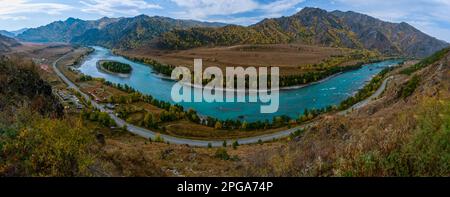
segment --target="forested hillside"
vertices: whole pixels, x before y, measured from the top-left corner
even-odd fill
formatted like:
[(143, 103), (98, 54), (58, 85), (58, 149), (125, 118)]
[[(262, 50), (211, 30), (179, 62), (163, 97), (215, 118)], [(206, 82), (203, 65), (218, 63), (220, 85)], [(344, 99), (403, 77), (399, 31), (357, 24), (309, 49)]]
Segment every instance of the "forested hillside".
[(305, 8), (293, 16), (270, 19), (266, 19), (256, 24), (249, 27), (237, 26), (228, 26), (216, 29), (212, 28), (196, 28), (181, 30), (177, 29), (164, 34), (158, 43), (158, 47), (169, 49), (186, 49), (204, 46), (229, 46), (239, 44), (265, 44), (288, 43), (299, 43), (313, 45), (352, 48), (361, 48), (379, 51), (381, 53), (389, 55), (395, 55), (413, 57), (425, 57), (447, 46), (448, 43), (438, 40), (423, 33), (406, 23), (397, 24), (382, 21), (369, 16), (353, 12), (342, 12), (338, 11), (330, 12), (316, 8)]
[(163, 17), (150, 17), (145, 15), (141, 15), (133, 18), (124, 18), (110, 25), (103, 29), (91, 29), (83, 34), (73, 38), (71, 42), (79, 44), (90, 45), (99, 45), (114, 48), (123, 48), (121, 49), (134, 48), (147, 44), (153, 39), (173, 29), (184, 29), (194, 27), (213, 27), (220, 26), (220, 24), (214, 23), (206, 23), (188, 20), (179, 20)]

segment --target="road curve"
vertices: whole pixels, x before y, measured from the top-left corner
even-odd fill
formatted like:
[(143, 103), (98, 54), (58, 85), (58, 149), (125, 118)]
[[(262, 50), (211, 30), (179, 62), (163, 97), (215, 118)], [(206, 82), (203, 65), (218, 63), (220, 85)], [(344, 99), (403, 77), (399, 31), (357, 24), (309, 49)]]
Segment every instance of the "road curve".
[[(177, 137), (161, 134), (158, 133), (145, 128), (140, 127), (127, 123), (122, 119), (118, 117), (113, 113), (108, 113), (110, 117), (114, 120), (119, 127), (122, 127), (126, 125), (128, 131), (139, 136), (149, 139), (150, 138), (154, 139), (158, 135), (163, 138), (165, 142), (172, 144), (176, 144), (193, 146), (200, 147), (207, 147), (210, 145), (213, 147), (218, 147), (222, 146), (225, 140), (229, 146), (236, 141), (241, 145), (246, 144), (253, 144), (261, 142), (259, 141), (265, 142), (272, 141), (275, 139), (279, 139), (284, 138), (289, 136), (296, 131), (300, 129), (304, 129), (313, 125), (314, 123), (305, 124), (301, 126), (278, 132), (274, 133), (268, 134), (252, 137), (237, 139), (219, 140), (221, 141), (213, 140), (196, 140)], [(94, 107), (103, 112), (108, 112), (103, 105), (98, 103), (90, 98), (87, 94), (83, 93), (80, 89), (59, 70), (57, 66), (58, 62), (69, 55), (67, 54), (54, 61), (52, 67), (55, 72), (68, 86), (70, 88), (80, 93), (83, 98), (91, 102)]]
[(389, 81), (395, 78), (393, 77), (395, 76), (390, 76), (383, 81), (381, 85), (374, 94), (373, 94), (369, 97), (358, 103), (349, 108), (349, 109), (339, 112), (338, 115), (346, 115), (351, 112), (355, 110), (359, 109), (365, 106), (371, 102), (372, 101), (378, 98), (385, 90)]
[[(200, 147), (207, 147), (210, 145), (213, 147), (218, 147), (222, 146), (224, 141), (229, 145), (237, 141), (240, 145), (247, 144), (253, 144), (261, 142), (267, 142), (288, 137), (293, 133), (298, 130), (307, 128), (315, 125), (315, 122), (308, 123), (297, 127), (282, 131), (263, 135), (245, 138), (236, 139), (220, 140), (221, 141), (213, 140), (197, 140), (177, 137), (161, 134), (158, 133), (145, 128), (140, 127), (127, 123), (122, 119), (116, 116), (114, 113), (108, 112), (103, 105), (98, 103), (90, 98), (91, 97), (84, 93), (71, 81), (57, 68), (57, 63), (68, 55), (68, 53), (54, 61), (52, 67), (55, 72), (68, 86), (68, 88), (71, 88), (76, 91), (79, 92), (84, 99), (89, 100), (94, 107), (103, 112), (107, 112), (111, 118), (115, 121), (118, 126), (121, 127), (126, 126), (128, 131), (139, 136), (149, 139), (150, 138), (154, 139), (155, 137), (159, 136), (163, 138), (165, 142), (172, 144), (186, 145)], [(346, 114), (352, 110), (360, 108), (370, 102), (374, 98), (379, 96), (384, 90), (388, 81), (391, 78), (389, 78), (384, 81), (382, 85), (376, 93), (369, 98), (355, 105), (348, 110), (338, 113), (341, 114)]]

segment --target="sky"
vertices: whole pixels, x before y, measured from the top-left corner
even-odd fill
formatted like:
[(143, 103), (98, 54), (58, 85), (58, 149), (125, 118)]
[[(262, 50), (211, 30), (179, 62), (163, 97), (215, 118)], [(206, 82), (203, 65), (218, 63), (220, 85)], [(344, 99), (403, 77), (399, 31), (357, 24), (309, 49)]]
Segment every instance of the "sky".
[(439, 39), (450, 42), (450, 0), (63, 0), (0, 0), (0, 29), (11, 31), (23, 28), (38, 27), (59, 20), (64, 20), (71, 17), (87, 20), (94, 20), (105, 16), (110, 17), (130, 17), (142, 14), (152, 16), (157, 15), (180, 19), (190, 19), (206, 21), (222, 22), (243, 25), (251, 25), (265, 18), (272, 18), (292, 15), (306, 7), (316, 7), (331, 11), (335, 10), (360, 12), (390, 22), (407, 22), (422, 31)]

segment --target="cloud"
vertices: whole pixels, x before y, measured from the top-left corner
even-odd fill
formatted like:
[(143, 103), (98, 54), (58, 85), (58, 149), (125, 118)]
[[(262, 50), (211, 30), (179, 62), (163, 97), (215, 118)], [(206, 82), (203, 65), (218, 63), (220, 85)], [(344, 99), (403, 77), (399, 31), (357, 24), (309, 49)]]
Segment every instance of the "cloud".
[(273, 13), (278, 13), (293, 8), (300, 3), (301, 3), (305, 0), (277, 0), (279, 1), (275, 1), (266, 5), (262, 5), (261, 8), (263, 10)]
[[(305, 0), (279, 0), (268, 3), (261, 3), (255, 0), (170, 0), (184, 10), (174, 13), (177, 17), (201, 20), (211, 20), (225, 22), (239, 22), (249, 23), (249, 21), (256, 21), (265, 18), (282, 16), (281, 12), (291, 9), (294, 9), (296, 5), (304, 1)], [(243, 14), (256, 11), (262, 12), (259, 16), (240, 17), (233, 17), (230, 15)], [(245, 17), (249, 19), (248, 21), (244, 21)]]
[(259, 6), (255, 1), (251, 0), (217, 0), (213, 1), (207, 0), (171, 0), (184, 10), (176, 13), (176, 14), (184, 18), (201, 19), (206, 19), (212, 15), (228, 15), (241, 13), (250, 11), (255, 9)]
[(160, 5), (149, 3), (145, 1), (141, 0), (89, 0), (87, 1), (81, 1), (79, 2), (85, 6), (80, 10), (84, 12), (96, 14), (107, 16), (124, 15), (131, 16), (140, 14), (142, 10), (151, 9), (163, 9)]
[(28, 0), (0, 0), (0, 19), (5, 20), (21, 20), (26, 19), (25, 14), (36, 13), (42, 13), (52, 15), (60, 14), (64, 11), (68, 10), (73, 9), (73, 7), (65, 4), (55, 3), (33, 3)]

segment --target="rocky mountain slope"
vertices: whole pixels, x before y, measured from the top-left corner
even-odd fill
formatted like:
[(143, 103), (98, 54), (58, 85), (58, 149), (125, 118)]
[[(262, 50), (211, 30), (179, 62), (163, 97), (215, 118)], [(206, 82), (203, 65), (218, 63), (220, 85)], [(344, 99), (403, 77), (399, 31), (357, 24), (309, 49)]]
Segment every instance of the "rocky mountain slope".
[(13, 36), (14, 38), (15, 34), (11, 32), (4, 30), (0, 30), (0, 35), (1, 35), (12, 38)]
[(133, 18), (124, 18), (112, 23), (104, 28), (94, 28), (87, 31), (82, 35), (74, 37), (71, 42), (79, 44), (92, 45), (99, 45), (116, 48), (135, 48), (149, 42), (154, 38), (174, 29), (183, 29), (195, 27), (217, 27), (223, 25), (219, 23), (209, 23), (190, 20), (180, 20), (164, 17), (150, 17), (145, 15), (141, 15)]
[(29, 29), (27, 28), (23, 28), (15, 31), (12, 31), (0, 30), (0, 35), (1, 35), (13, 38), (22, 33), (26, 31), (27, 30)]
[(15, 40), (15, 39), (1, 35), (0, 36), (0, 53), (6, 52), (10, 51), (11, 47), (14, 47), (20, 45), (20, 43)]
[(151, 17), (143, 15), (131, 18), (109, 18), (105, 17), (98, 20), (87, 21), (73, 18), (69, 18), (65, 21), (57, 21), (41, 27), (29, 29), (18, 35), (17, 38), (24, 41), (37, 42), (72, 42), (77, 44), (92, 45), (100, 45), (110, 47), (124, 48), (137, 46), (150, 40), (157, 36), (174, 29), (180, 29), (196, 27), (213, 27), (224, 26), (219, 23), (209, 23), (190, 20), (179, 20), (163, 17)]
[(365, 48), (370, 49), (377, 50), (384, 53), (391, 54), (399, 54), (412, 57), (426, 57), (441, 49), (446, 47), (449, 44), (432, 37), (418, 30), (412, 26), (406, 23), (394, 23), (384, 22), (375, 18), (365, 15), (353, 12), (345, 12), (335, 11), (330, 13), (340, 18), (341, 21), (355, 33)]
[(0, 88), (0, 111), (7, 113), (14, 114), (16, 109), (23, 108), (30, 109), (43, 115), (49, 115), (58, 117), (63, 115), (63, 107), (53, 95), (51, 86), (41, 78), (36, 69), (35, 65), (29, 60), (24, 60), (21, 58), (12, 56), (14, 57), (0, 57)]
[(296, 43), (315, 45), (352, 48), (362, 48), (376, 50), (382, 53), (390, 55), (399, 55), (411, 57), (424, 57), (430, 55), (434, 52), (448, 46), (448, 43), (436, 39), (423, 33), (406, 23), (397, 24), (382, 21), (369, 16), (353, 12), (342, 12), (338, 11), (330, 12), (316, 8), (305, 8), (293, 16), (270, 19), (266, 19), (256, 24), (249, 27), (235, 26), (228, 26), (216, 29), (210, 28), (196, 28), (185, 30), (174, 30), (163, 35), (159, 41), (157, 46), (161, 48), (174, 49), (185, 49), (203, 46), (227, 46), (239, 44), (263, 44)]
[(229, 46), (241, 44), (279, 44), (296, 43), (313, 45), (375, 50), (387, 55), (395, 55), (420, 58), (425, 57), (449, 45), (445, 42), (432, 37), (420, 31), (406, 23), (389, 23), (360, 13), (335, 11), (331, 12), (316, 8), (306, 8), (291, 16), (264, 20), (254, 25), (248, 27), (233, 25), (227, 25), (219, 23), (209, 23), (190, 20), (178, 20), (165, 17), (150, 17), (145, 15), (129, 18), (112, 19), (107, 17), (94, 21), (85, 21), (78, 19), (70, 18), (65, 21), (58, 21), (45, 26), (28, 30), (17, 36), (18, 39), (35, 42), (69, 42), (86, 45), (99, 45), (112, 48), (128, 49), (134, 48), (185, 49), (207, 46)]
[(21, 40), (32, 42), (68, 42), (74, 37), (79, 36), (83, 34), (88, 30), (93, 29), (101, 29), (111, 23), (118, 21), (120, 19), (108, 18), (104, 17), (104, 18), (98, 20), (92, 21), (86, 21), (79, 19), (69, 18), (65, 21), (59, 21), (51, 23), (45, 26), (29, 29), (18, 35), (17, 38)]

